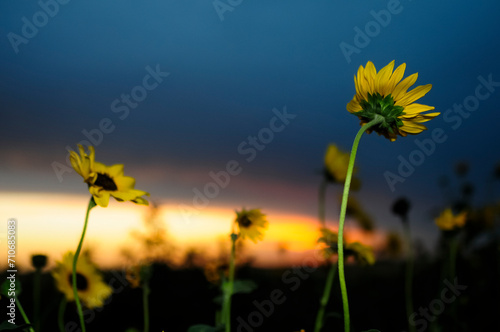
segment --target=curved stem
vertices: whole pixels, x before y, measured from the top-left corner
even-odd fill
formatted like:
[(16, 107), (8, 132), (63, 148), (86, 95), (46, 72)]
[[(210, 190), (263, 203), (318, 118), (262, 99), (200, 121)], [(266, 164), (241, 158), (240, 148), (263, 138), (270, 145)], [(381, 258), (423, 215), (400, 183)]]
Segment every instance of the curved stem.
[(76, 304), (82, 330), (82, 332), (86, 331), (85, 327), (85, 323), (83, 317), (83, 313), (81, 304), (78, 296), (77, 285), (77, 277), (76, 268), (78, 259), (83, 243), (87, 227), (88, 221), (89, 213), (92, 208), (96, 206), (95, 200), (91, 196), (88, 206), (85, 219), (84, 226), (80, 240), (76, 251), (74, 257), (72, 269), (72, 284), (73, 292)]
[(339, 219), (338, 240), (338, 260), (339, 278), (343, 303), (344, 319), (344, 332), (350, 332), (350, 321), (348, 299), (344, 271), (343, 235), (343, 231), (345, 218), (350, 185), (358, 146), (361, 137), (364, 132), (371, 127), (384, 121), (383, 117), (377, 114), (374, 119), (360, 128), (354, 140), (351, 151), (342, 199), (341, 210)]
[(60, 332), (65, 332), (64, 321), (64, 316), (67, 300), (66, 302), (66, 297), (63, 296), (63, 297), (60, 303), (58, 313), (58, 325)]
[(416, 332), (415, 325), (410, 323), (410, 317), (413, 313), (412, 283), (413, 277), (413, 248), (412, 244), (409, 223), (406, 217), (403, 221), (407, 246), (407, 260), (406, 264), (405, 287), (406, 308), (409, 331), (412, 332)]
[(319, 332), (323, 326), (324, 320), (324, 314), (331, 292), (331, 290), (337, 269), (337, 264), (331, 264), (327, 278), (323, 295), (320, 301), (320, 308), (319, 308), (316, 320), (314, 332)]
[(224, 297), (223, 310), (222, 314), (223, 316), (223, 320), (225, 323), (225, 332), (231, 332), (231, 298), (234, 290), (235, 258), (235, 246), (237, 235), (233, 233), (231, 236), (231, 243), (232, 241), (231, 249), (231, 253), (229, 271), (229, 279), (228, 283), (227, 288), (224, 288)]
[(325, 213), (325, 202), (326, 190), (328, 182), (325, 180), (323, 180), (320, 185), (318, 195), (318, 217), (322, 228), (326, 228)]

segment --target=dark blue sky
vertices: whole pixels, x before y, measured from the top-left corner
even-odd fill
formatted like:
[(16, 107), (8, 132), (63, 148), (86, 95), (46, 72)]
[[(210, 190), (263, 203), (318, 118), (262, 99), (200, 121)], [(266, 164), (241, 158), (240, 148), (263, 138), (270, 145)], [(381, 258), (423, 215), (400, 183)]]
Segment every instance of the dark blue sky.
[[(480, 88), (480, 99), (475, 98), (480, 76), (489, 81), (500, 82), (498, 2), (414, 1), (244, 1), (219, 16), (212, 1), (70, 1), (65, 4), (42, 0), (43, 6), (36, 2), (1, 1), (0, 6), (0, 69), (1, 145), (0, 181), (2, 190), (81, 192), (81, 179), (74, 173), (64, 173), (62, 183), (53, 171), (52, 162), (64, 163), (67, 148), (86, 138), (82, 132), (97, 129), (102, 121), (114, 130), (103, 134), (97, 147), (97, 159), (107, 163), (124, 162), (126, 173), (137, 178), (138, 188), (150, 191), (154, 197), (191, 203), (194, 188), (201, 188), (211, 180), (209, 173), (223, 170), (229, 160), (236, 160), (243, 170), (209, 203), (213, 205), (257, 206), (315, 215), (319, 174), (327, 144), (334, 141), (347, 151), (359, 127), (358, 119), (346, 111), (346, 105), (355, 93), (353, 79), (358, 67), (371, 59), (379, 70), (395, 58), (396, 65), (407, 62), (406, 76), (418, 71), (417, 85), (432, 83), (434, 88), (420, 102), (434, 106), (442, 115), (428, 123), (429, 131), (392, 142), (373, 134), (363, 136), (357, 160), (364, 185), (359, 195), (382, 227), (398, 229), (397, 220), (387, 212), (394, 198), (405, 195), (414, 201), (413, 216), (422, 235), (426, 229), (433, 231), (430, 214), (443, 203), (436, 183), (439, 176), (452, 173), (454, 162), (466, 159), (471, 165), (470, 179), (479, 184), (488, 181), (493, 165), (500, 160), (498, 144), (500, 134), (495, 125), (499, 121), (500, 87), (499, 82)], [(446, 136), (403, 183), (397, 183), (392, 192), (383, 174), (388, 171), (397, 174), (401, 158), (408, 159), (418, 146), (415, 140), (431, 139), (436, 127)], [(272, 138), (251, 162), (237, 147), (270, 125), (274, 109), (284, 111), (297, 116)], [(144, 100), (128, 106), (121, 96), (132, 93)], [(464, 100), (474, 112), (453, 113), (453, 105), (463, 105)], [(156, 81), (143, 79), (155, 68), (165, 74)], [(339, 45), (357, 47), (356, 52), (346, 56)], [(484, 187), (479, 187), (476, 192), (484, 197)], [(360, 30), (369, 35), (358, 36)]]

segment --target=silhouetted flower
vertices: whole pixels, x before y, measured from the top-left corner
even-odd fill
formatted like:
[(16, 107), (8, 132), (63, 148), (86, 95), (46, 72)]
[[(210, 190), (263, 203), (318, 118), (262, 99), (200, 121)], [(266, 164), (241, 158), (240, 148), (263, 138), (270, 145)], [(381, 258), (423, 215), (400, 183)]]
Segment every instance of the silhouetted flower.
[(363, 264), (373, 265), (375, 262), (375, 257), (372, 248), (363, 244), (359, 242), (353, 242), (345, 245), (345, 253), (348, 257), (348, 255), (353, 255), (355, 259), (358, 263)]
[(404, 197), (402, 197), (397, 200), (396, 200), (392, 206), (392, 212), (397, 215), (401, 217), (404, 221), (405, 220), (407, 216), (411, 206), (409, 201)]

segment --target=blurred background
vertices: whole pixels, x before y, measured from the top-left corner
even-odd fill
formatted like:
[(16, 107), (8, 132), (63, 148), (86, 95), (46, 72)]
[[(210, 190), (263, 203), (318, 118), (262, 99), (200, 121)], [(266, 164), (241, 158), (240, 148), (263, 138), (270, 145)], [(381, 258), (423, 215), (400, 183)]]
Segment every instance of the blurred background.
[[(136, 188), (151, 192), (151, 201), (156, 204), (161, 227), (178, 261), (194, 249), (207, 254), (216, 253), (229, 232), (235, 208), (261, 208), (271, 222), (263, 244), (247, 246), (256, 267), (298, 264), (316, 247), (317, 231), (318, 187), (322, 180), (324, 152), (330, 142), (349, 152), (360, 121), (345, 109), (355, 93), (353, 78), (359, 66), (371, 60), (378, 70), (393, 60), (407, 64), (405, 77), (418, 71), (417, 85), (433, 84), (432, 90), (419, 102), (434, 106), (442, 115), (427, 123), (428, 130), (417, 136), (411, 136), (392, 142), (373, 134), (363, 136), (356, 163), (362, 186), (356, 196), (373, 222), (374, 231), (365, 233), (353, 219), (347, 225), (351, 239), (361, 239), (382, 251), (388, 233), (401, 231), (400, 221), (389, 209), (396, 199), (404, 196), (411, 201), (410, 219), (413, 237), (423, 251), (434, 252), (440, 235), (433, 219), (456, 198), (466, 198), (471, 206), (483, 206), (498, 200), (499, 132), (496, 127), (500, 97), (500, 74), (497, 15), (500, 5), (496, 2), (471, 3), (451, 1), (313, 1), (224, 1), (93, 1), (0, 2), (0, 106), (2, 117), (0, 124), (0, 220), (18, 219), (18, 260), (29, 271), (29, 255), (40, 252), (58, 260), (63, 251), (73, 249), (80, 234), (89, 195), (81, 177), (69, 167), (67, 149), (76, 150), (79, 143), (95, 145), (97, 160), (109, 165), (123, 162), (126, 175), (136, 177)], [(138, 247), (137, 232), (147, 232), (148, 207), (112, 201), (109, 207), (92, 210), (86, 243), (102, 266), (115, 267), (123, 264), (124, 250)], [(327, 224), (337, 227), (340, 186), (329, 186), (327, 193)], [(455, 172), (459, 163), (466, 164), (466, 173)], [(234, 164), (239, 172), (227, 176)], [(0, 233), (4, 244), (6, 226)]]
[[(459, 160), (470, 164), (469, 180), (474, 183), (475, 203), (491, 199), (493, 171), (498, 159), (498, 130), (487, 125), (496, 123), (500, 72), (495, 36), (499, 23), (493, 18), (499, 7), (497, 3), (465, 4), (450, 2), (375, 1), (343, 3), (290, 1), (285, 5), (277, 1), (241, 2), (237, 7), (208, 1), (176, 1), (57, 3), (46, 3), (2, 2), (0, 14), (1, 43), (0, 90), (2, 117), (0, 131), (5, 143), (0, 146), (2, 161), (0, 166), (2, 218), (18, 218), (23, 249), (19, 255), (42, 249), (59, 237), (54, 252), (70, 246), (79, 235), (88, 194), (80, 178), (68, 165), (67, 148), (76, 149), (78, 143), (96, 145), (97, 159), (107, 164), (124, 163), (126, 174), (137, 178), (137, 188), (151, 192), (151, 199), (162, 206), (171, 230), (180, 242), (199, 241), (200, 230), (208, 247), (214, 236), (227, 233), (234, 208), (261, 207), (269, 216), (272, 231), (277, 220), (304, 228), (315, 222), (318, 188), (327, 143), (335, 143), (348, 152), (357, 129), (359, 120), (344, 108), (355, 92), (353, 78), (359, 66), (370, 60), (379, 69), (391, 61), (407, 64), (406, 76), (418, 71), (417, 85), (432, 83), (434, 88), (421, 102), (435, 107), (443, 115), (428, 123), (429, 131), (392, 142), (373, 134), (363, 138), (357, 161), (363, 185), (359, 195), (367, 211), (375, 217), (378, 231), (398, 229), (399, 225), (386, 206), (399, 196), (406, 196), (414, 202), (411, 216), (414, 236), (422, 239), (430, 249), (436, 238), (432, 211), (446, 204), (438, 184)], [(94, 211), (89, 234), (98, 246), (111, 237), (116, 242), (122, 240), (145, 208), (113, 203), (108, 211)], [(415, 140), (429, 140), (435, 128), (443, 129), (446, 139), (420, 161), (419, 155), (413, 156), (418, 165), (401, 176), (400, 169), (413, 151), (420, 149)], [(327, 217), (335, 225), (339, 208), (336, 194), (330, 194)], [(231, 160), (238, 162), (240, 172), (226, 180), (220, 174)], [(293, 243), (299, 251), (314, 245), (315, 235), (301, 232), (306, 243)], [(273, 241), (291, 241), (288, 232), (279, 232)], [(478, 91), (485, 98), (470, 98), (485, 81), (493, 82)], [(205, 189), (218, 176), (224, 185)]]

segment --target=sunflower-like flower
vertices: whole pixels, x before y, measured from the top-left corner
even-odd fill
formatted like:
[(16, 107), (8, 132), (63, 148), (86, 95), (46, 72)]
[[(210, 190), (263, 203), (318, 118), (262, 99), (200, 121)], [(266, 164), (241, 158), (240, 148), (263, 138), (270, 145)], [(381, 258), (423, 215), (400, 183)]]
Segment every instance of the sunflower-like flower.
[(464, 226), (467, 219), (467, 213), (468, 212), (464, 211), (455, 216), (450, 208), (446, 208), (435, 220), (436, 224), (441, 230), (448, 231), (453, 230), (457, 228), (461, 228)]
[(86, 153), (82, 145), (78, 145), (80, 155), (73, 151), (70, 151), (70, 160), (75, 171), (83, 177), (84, 181), (89, 187), (89, 191), (92, 195), (96, 204), (102, 207), (108, 207), (110, 195), (119, 201), (131, 201), (137, 204), (148, 205), (148, 201), (141, 196), (145, 195), (150, 196), (147, 192), (135, 189), (135, 179), (123, 174), (124, 165), (120, 164), (116, 164), (111, 166), (107, 166), (99, 162), (95, 162), (95, 151), (93, 146), (88, 146), (89, 154)]
[(345, 252), (347, 256), (350, 255), (354, 256), (355, 260), (359, 263), (364, 265), (366, 264), (373, 265), (375, 262), (375, 258), (372, 247), (366, 246), (359, 242), (353, 242), (345, 245)]
[[(347, 172), (350, 156), (350, 154), (339, 149), (337, 145), (330, 143), (327, 148), (324, 159), (324, 175), (327, 180), (334, 183), (344, 184), (346, 178)], [(354, 177), (352, 178), (351, 189), (354, 190), (358, 190), (361, 186), (361, 182), (358, 178)], [(356, 173), (357, 169), (355, 167), (352, 173)]]
[[(76, 268), (76, 279), (78, 295), (82, 302), (89, 308), (102, 307), (106, 299), (112, 294), (112, 290), (110, 286), (103, 282), (102, 278), (94, 266), (85, 255), (79, 257)], [(68, 252), (63, 257), (62, 262), (56, 262), (56, 267), (51, 273), (56, 282), (56, 286), (65, 296), (68, 301), (74, 301), (74, 295), (72, 285), (72, 267), (74, 256), (73, 252)]]
[(343, 184), (345, 182), (349, 160), (350, 154), (346, 152), (342, 151), (334, 144), (329, 144), (327, 150), (325, 154), (324, 162), (325, 166), (325, 173), (330, 181)]
[(322, 236), (318, 239), (317, 243), (322, 243), (326, 245), (322, 250), (323, 256), (328, 259), (329, 258), (338, 252), (338, 233), (334, 232), (327, 228), (321, 228), (320, 231)]
[(395, 61), (394, 60), (378, 72), (372, 62), (368, 61), (366, 67), (360, 66), (354, 79), (356, 91), (356, 95), (347, 105), (347, 110), (361, 119), (361, 126), (371, 121), (378, 115), (383, 117), (384, 121), (368, 130), (369, 133), (373, 130), (394, 142), (398, 135), (405, 137), (409, 134), (418, 134), (427, 129), (422, 123), (430, 120), (439, 115), (439, 112), (422, 114), (424, 112), (435, 109), (434, 107), (420, 104), (414, 102), (425, 95), (432, 88), (431, 84), (416, 87), (410, 91), (406, 91), (417, 81), (418, 73), (413, 74), (402, 80), (406, 66), (405, 62), (393, 71)]
[(255, 243), (259, 241), (263, 240), (264, 234), (264, 230), (268, 228), (268, 222), (266, 219), (264, 214), (259, 209), (255, 209), (247, 210), (243, 209), (239, 212), (236, 212), (237, 216), (236, 217), (235, 222), (238, 226), (239, 230), (239, 236), (243, 239), (247, 238), (247, 237)]

